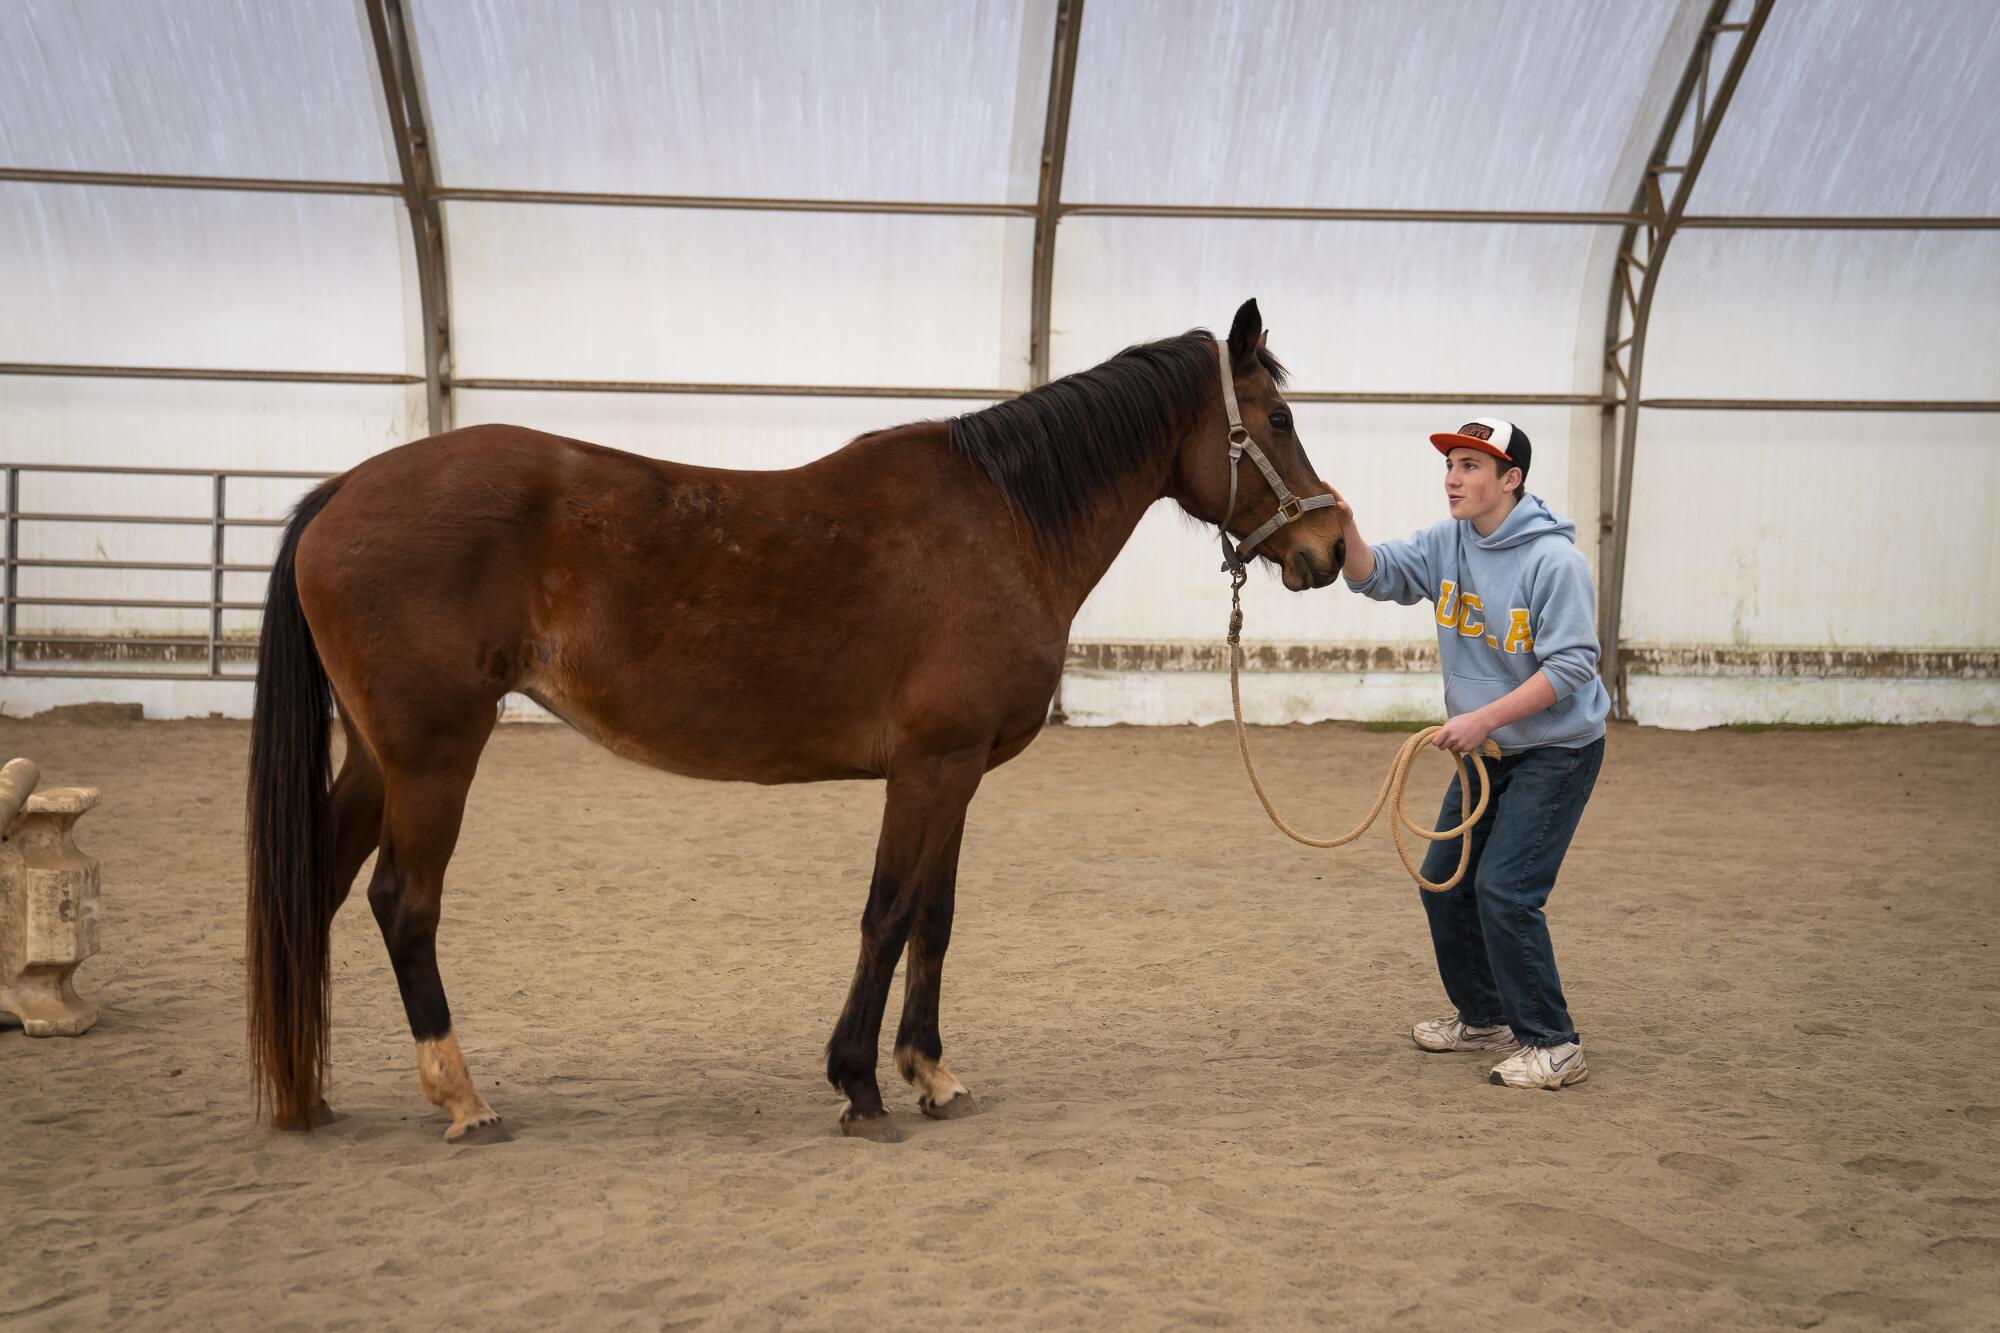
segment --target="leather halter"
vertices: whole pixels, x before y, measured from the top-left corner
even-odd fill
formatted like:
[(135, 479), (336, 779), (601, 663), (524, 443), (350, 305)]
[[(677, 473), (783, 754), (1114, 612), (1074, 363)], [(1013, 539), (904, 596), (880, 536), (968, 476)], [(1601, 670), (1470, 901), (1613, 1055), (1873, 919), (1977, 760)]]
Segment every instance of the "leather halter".
[[(1224, 562), (1221, 568), (1230, 574), (1239, 589), (1247, 577), (1247, 565), (1255, 548), (1280, 528), (1298, 520), (1312, 510), (1334, 506), (1336, 498), (1330, 493), (1303, 499), (1294, 496), (1242, 423), (1228, 349), (1220, 339), (1215, 342), (1219, 360), (1223, 405), (1228, 424), (1230, 496), (1219, 526)], [(1232, 544), (1227, 524), (1236, 511), (1239, 463), (1246, 452), (1263, 475), (1279, 504), (1275, 513), (1239, 543)]]

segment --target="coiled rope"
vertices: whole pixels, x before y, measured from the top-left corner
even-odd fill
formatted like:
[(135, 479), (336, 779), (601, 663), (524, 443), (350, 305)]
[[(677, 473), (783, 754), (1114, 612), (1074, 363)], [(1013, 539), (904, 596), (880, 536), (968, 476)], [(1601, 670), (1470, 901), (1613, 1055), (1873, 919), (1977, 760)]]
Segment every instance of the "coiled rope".
[[(1425, 891), (1445, 892), (1459, 885), (1470, 861), (1470, 832), (1484, 815), (1490, 799), (1489, 777), (1482, 755), (1498, 761), (1500, 749), (1491, 739), (1484, 741), (1478, 754), (1454, 756), (1459, 766), (1463, 823), (1454, 829), (1435, 831), (1410, 816), (1406, 804), (1406, 788), (1415, 757), (1442, 728), (1431, 725), (1409, 736), (1396, 755), (1369, 812), (1355, 828), (1345, 834), (1328, 838), (1313, 837), (1294, 828), (1279, 814), (1261, 782), (1250, 753), (1241, 702), (1240, 673), (1242, 665), (1240, 589), (1243, 583), (1239, 570), (1232, 592), (1232, 606), (1227, 636), (1232, 709), (1240, 754), (1255, 793), (1275, 828), (1301, 844), (1318, 848), (1338, 847), (1356, 840), (1371, 827), (1386, 805), (1393, 803), (1395, 817), (1389, 825), (1398, 855), (1413, 880)], [(1441, 842), (1456, 838), (1462, 839), (1457, 870), (1448, 880), (1437, 884), (1424, 879), (1420, 864), (1413, 860), (1403, 835), (1404, 828), (1430, 842)], [(1470, 794), (1472, 771), (1476, 770), (1480, 792), (1475, 805)]]

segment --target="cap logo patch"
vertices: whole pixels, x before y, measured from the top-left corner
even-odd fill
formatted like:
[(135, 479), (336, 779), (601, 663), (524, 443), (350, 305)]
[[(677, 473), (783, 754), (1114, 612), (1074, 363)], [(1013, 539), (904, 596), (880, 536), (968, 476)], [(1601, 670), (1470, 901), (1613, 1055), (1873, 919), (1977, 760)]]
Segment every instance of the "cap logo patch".
[(1492, 431), (1490, 427), (1474, 421), (1461, 427), (1459, 433), (1466, 436), (1484, 441), (1490, 442), (1492, 438)]

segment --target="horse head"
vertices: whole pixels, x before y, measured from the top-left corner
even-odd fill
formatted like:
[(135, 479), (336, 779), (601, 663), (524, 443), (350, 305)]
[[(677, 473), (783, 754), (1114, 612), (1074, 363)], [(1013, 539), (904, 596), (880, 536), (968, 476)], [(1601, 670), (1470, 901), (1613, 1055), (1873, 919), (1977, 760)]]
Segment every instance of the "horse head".
[(1292, 409), (1283, 396), (1284, 368), (1268, 350), (1258, 305), (1253, 298), (1239, 307), (1217, 359), (1217, 391), (1212, 409), (1203, 413), (1200, 425), (1181, 442), (1170, 493), (1189, 514), (1222, 528), (1226, 558), (1232, 566), (1258, 557), (1278, 565), (1286, 588), (1299, 592), (1326, 586), (1337, 577), (1345, 556), (1342, 528), (1330, 489), (1321, 481), (1306, 454)]

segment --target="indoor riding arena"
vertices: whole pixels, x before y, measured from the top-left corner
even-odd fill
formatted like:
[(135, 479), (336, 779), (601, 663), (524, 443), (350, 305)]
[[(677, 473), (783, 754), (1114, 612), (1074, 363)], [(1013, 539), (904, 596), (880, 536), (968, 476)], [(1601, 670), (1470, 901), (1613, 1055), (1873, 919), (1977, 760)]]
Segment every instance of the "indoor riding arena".
[(25, 1329), (1297, 1327), (1971, 1330), (2000, 1326), (2000, 868), (2000, 8), (1845, 0), (754, 0), (19, 0), (0, 14), (0, 1326)]

